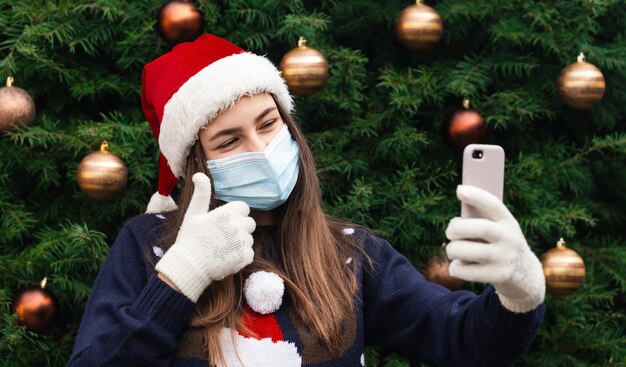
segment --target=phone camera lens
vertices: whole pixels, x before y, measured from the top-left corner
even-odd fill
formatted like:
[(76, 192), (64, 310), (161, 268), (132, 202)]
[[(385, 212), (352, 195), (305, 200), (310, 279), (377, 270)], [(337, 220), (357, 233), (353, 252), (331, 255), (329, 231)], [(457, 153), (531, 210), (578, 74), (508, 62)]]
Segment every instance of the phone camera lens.
[(483, 151), (481, 150), (476, 150), (472, 152), (472, 157), (475, 159), (482, 159), (483, 155)]

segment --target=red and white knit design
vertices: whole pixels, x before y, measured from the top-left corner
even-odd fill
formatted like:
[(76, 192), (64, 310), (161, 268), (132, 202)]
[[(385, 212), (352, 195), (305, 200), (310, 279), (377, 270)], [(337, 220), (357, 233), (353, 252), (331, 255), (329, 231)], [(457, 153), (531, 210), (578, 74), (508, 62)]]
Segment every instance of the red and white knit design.
[(244, 323), (255, 335), (240, 331), (234, 331), (224, 327), (220, 334), (220, 340), (224, 357), (224, 366), (233, 367), (246, 367), (250, 366), (261, 367), (298, 367), (302, 365), (302, 359), (298, 352), (295, 344), (284, 340), (284, 336), (273, 313), (264, 315), (256, 312), (246, 306), (244, 310)]

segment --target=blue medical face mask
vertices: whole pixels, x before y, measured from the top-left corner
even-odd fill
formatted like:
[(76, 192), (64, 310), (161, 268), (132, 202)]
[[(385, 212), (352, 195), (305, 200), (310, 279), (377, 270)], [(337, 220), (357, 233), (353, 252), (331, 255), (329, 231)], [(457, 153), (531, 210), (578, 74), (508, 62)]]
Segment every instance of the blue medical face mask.
[(206, 161), (212, 177), (217, 199), (228, 202), (237, 201), (243, 201), (253, 208), (265, 211), (271, 210), (283, 204), (288, 198), (297, 182), (299, 171), (298, 145), (291, 135), (285, 124), (263, 152), (247, 152), (225, 158)]

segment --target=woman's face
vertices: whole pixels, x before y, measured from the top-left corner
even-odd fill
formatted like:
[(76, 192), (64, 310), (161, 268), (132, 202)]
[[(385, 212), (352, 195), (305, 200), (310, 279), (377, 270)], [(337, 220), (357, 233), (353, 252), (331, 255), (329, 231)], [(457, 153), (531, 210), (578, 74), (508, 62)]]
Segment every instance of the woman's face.
[(233, 107), (222, 112), (216, 117), (204, 128), (199, 131), (199, 137), (206, 160), (213, 160), (247, 152), (259, 152), (264, 150), (270, 142), (280, 131), (284, 124), (273, 98), (267, 92), (241, 98)]

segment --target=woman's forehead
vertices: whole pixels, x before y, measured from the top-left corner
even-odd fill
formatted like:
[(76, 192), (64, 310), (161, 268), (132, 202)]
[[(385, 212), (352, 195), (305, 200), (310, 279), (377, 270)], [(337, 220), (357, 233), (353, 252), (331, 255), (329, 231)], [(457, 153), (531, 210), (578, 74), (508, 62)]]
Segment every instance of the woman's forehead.
[(230, 107), (218, 114), (206, 127), (209, 130), (224, 128), (234, 127), (245, 124), (255, 123), (255, 119), (261, 114), (269, 108), (276, 108), (276, 103), (270, 94), (266, 93), (262, 93), (249, 96), (245, 96), (240, 99)]

